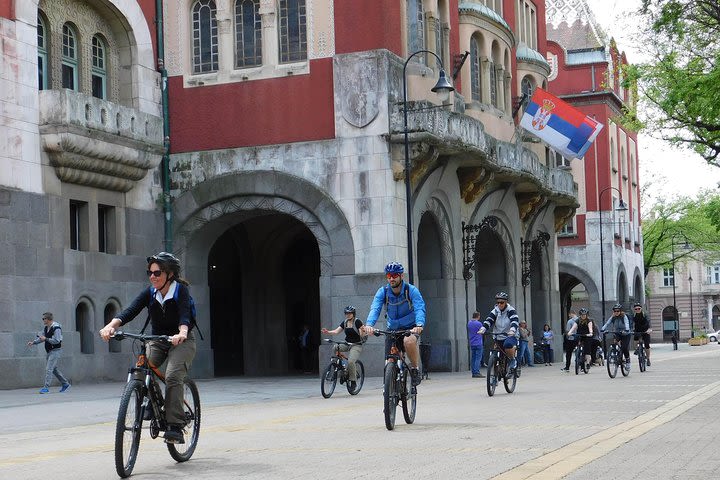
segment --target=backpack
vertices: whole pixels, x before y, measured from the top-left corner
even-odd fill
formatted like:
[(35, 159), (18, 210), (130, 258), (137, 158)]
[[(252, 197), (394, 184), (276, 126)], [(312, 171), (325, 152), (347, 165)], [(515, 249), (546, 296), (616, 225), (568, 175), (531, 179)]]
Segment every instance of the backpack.
[[(409, 294), (409, 283), (404, 283), (405, 300), (408, 303), (410, 311), (413, 311), (412, 301)], [(389, 304), (389, 289), (390, 289), (389, 285), (385, 285), (385, 302), (386, 318), (387, 316), (387, 312)]]
[[(194, 300), (190, 294), (188, 293), (189, 300), (191, 309), (191, 323), (193, 327), (197, 330), (201, 340), (205, 340), (199, 328), (196, 318), (197, 318), (196, 306)], [(149, 308), (153, 301), (155, 301), (155, 297), (156, 291), (153, 287), (149, 287), (150, 295), (150, 300), (147, 306)], [(146, 321), (140, 333), (143, 334), (151, 319), (149, 313)], [(177, 302), (180, 287), (177, 287), (174, 292), (173, 299)]]

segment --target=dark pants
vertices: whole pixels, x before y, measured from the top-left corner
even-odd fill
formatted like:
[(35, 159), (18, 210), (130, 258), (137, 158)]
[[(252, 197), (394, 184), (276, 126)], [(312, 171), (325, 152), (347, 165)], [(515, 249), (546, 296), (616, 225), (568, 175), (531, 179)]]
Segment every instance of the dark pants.
[(165, 414), (167, 423), (173, 425), (181, 425), (185, 424), (184, 401), (184, 381), (196, 352), (196, 344), (192, 330), (184, 342), (176, 346), (170, 346), (163, 342), (150, 342), (148, 349), (148, 360), (154, 365), (159, 367), (167, 358), (167, 364), (165, 372), (166, 387), (165, 400), (166, 410)]
[(563, 347), (565, 354), (565, 369), (569, 370), (572, 358), (572, 355), (576, 342), (575, 340), (568, 340), (566, 336), (563, 341)]
[(546, 364), (550, 364), (551, 362), (551, 345), (549, 344), (543, 344), (544, 358)]

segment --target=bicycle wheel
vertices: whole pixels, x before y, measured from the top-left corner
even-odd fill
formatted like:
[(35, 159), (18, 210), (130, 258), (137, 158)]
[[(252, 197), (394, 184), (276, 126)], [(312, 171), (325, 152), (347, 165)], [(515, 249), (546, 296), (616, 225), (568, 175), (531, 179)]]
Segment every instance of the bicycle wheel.
[(579, 374), (580, 366), (580, 346), (575, 347), (575, 356), (574, 360), (575, 374), (577, 375)]
[(186, 442), (183, 444), (172, 444), (168, 443), (167, 447), (172, 458), (178, 462), (184, 462), (190, 459), (194, 452), (198, 442), (201, 423), (201, 410), (199, 393), (196, 384), (192, 379), (187, 378), (184, 380), (183, 393), (183, 399), (185, 420), (185, 424), (183, 428), (183, 433), (186, 437)]
[(638, 354), (639, 368), (640, 372), (645, 372), (646, 370), (646, 358), (644, 346), (640, 346), (639, 349)]
[(497, 352), (492, 352), (488, 360), (487, 374), (486, 377), (487, 392), (490, 397), (494, 395), (498, 380), (498, 356)]
[(517, 377), (516, 370), (509, 369), (506, 361), (506, 369), (505, 374), (503, 378), (504, 387), (507, 393), (513, 393), (517, 381)]
[(401, 400), (403, 413), (406, 424), (412, 424), (414, 421), (416, 413), (417, 401), (417, 391), (416, 387), (411, 385), (408, 390), (408, 379), (409, 373), (407, 369), (402, 376), (401, 384), (402, 394)]
[(337, 371), (337, 365), (334, 363), (330, 363), (325, 370), (321, 378), (321, 393), (324, 398), (330, 398), (335, 390), (337, 379), (338, 372)]
[(142, 424), (142, 405), (144, 397), (144, 384), (139, 380), (131, 380), (126, 386), (122, 394), (120, 405), (117, 418), (115, 437), (115, 464), (117, 473), (122, 479), (130, 476), (134, 467), (138, 454)]
[(580, 369), (583, 373), (587, 374), (588, 372), (588, 367), (585, 362), (585, 356), (584, 347), (581, 345), (579, 349), (579, 359)]
[(616, 346), (612, 345), (609, 349), (606, 361), (606, 365), (608, 374), (610, 378), (615, 378), (617, 373), (618, 365), (618, 352)]
[(618, 352), (618, 357), (622, 374), (622, 375), (626, 377), (628, 376), (630, 372), (628, 366), (629, 368), (629, 359), (626, 363), (626, 360), (622, 357), (620, 352)]
[(356, 368), (357, 376), (355, 388), (351, 390), (349, 383), (351, 382), (346, 382), (346, 386), (348, 391), (351, 395), (357, 395), (360, 391), (364, 383), (365, 374), (364, 373), (364, 366), (361, 361), (357, 360), (356, 363)]
[(393, 361), (385, 365), (383, 395), (384, 405), (384, 415), (386, 428), (389, 430), (394, 430), (398, 394), (396, 381), (397, 375), (397, 366)]

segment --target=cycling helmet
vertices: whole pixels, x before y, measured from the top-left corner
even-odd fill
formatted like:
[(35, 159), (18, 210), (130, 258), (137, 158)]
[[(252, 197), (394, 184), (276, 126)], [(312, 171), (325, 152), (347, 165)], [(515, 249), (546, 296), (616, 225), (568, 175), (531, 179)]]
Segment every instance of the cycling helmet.
[(166, 252), (160, 252), (147, 258), (148, 265), (153, 263), (157, 263), (164, 271), (173, 273), (176, 277), (180, 274), (181, 267), (179, 259), (174, 255), (170, 253)]
[(501, 300), (508, 301), (509, 297), (507, 293), (505, 292), (499, 292), (495, 295), (495, 299), (497, 300)]
[(618, 303), (618, 304), (613, 305), (612, 309), (615, 310), (623, 310), (623, 306), (622, 305)]
[(356, 310), (354, 306), (353, 306), (350, 305), (345, 307), (344, 312), (346, 314), (350, 313), (355, 314), (356, 314)]
[(404, 269), (402, 265), (400, 263), (396, 262), (391, 262), (386, 265), (384, 270), (386, 274), (392, 273), (393, 274), (400, 274), (404, 273)]
[(641, 304), (636, 302), (635, 304), (634, 302), (633, 308), (638, 307), (642, 307), (642, 305)]
[(580, 308), (578, 312), (579, 315), (585, 315), (589, 314), (589, 310), (586, 308)]

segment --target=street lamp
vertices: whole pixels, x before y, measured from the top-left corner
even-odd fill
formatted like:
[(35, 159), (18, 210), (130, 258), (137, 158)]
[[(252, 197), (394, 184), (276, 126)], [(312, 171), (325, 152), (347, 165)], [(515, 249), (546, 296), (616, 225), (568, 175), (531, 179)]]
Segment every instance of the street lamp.
[(445, 102), (449, 97), (450, 92), (455, 90), (448, 80), (445, 73), (443, 63), (438, 55), (428, 50), (420, 50), (411, 54), (404, 63), (403, 72), (403, 101), (404, 123), (404, 141), (405, 163), (406, 218), (407, 226), (408, 260), (408, 279), (410, 284), (414, 284), (413, 248), (412, 221), (411, 223), (412, 213), (411, 188), (410, 174), (411, 170), (409, 152), (408, 123), (407, 94), (407, 79), (406, 72), (408, 64), (413, 57), (422, 53), (427, 53), (433, 55), (437, 60), (440, 66), (439, 79), (431, 91), (437, 93), (441, 102)]
[(691, 332), (691, 338), (695, 337), (694, 336), (693, 310), (692, 284), (693, 280), (691, 273), (688, 278), (690, 293), (690, 310)]
[(604, 322), (606, 320), (605, 311), (605, 302), (604, 269), (604, 257), (603, 252), (604, 248), (603, 241), (602, 214), (602, 206), (601, 202), (602, 196), (607, 190), (616, 190), (620, 196), (619, 204), (615, 210), (618, 211), (627, 211), (628, 209), (622, 198), (622, 194), (618, 188), (610, 186), (604, 189), (599, 193), (598, 198), (599, 221), (600, 237), (600, 258), (601, 280), (601, 302), (602, 318)]

